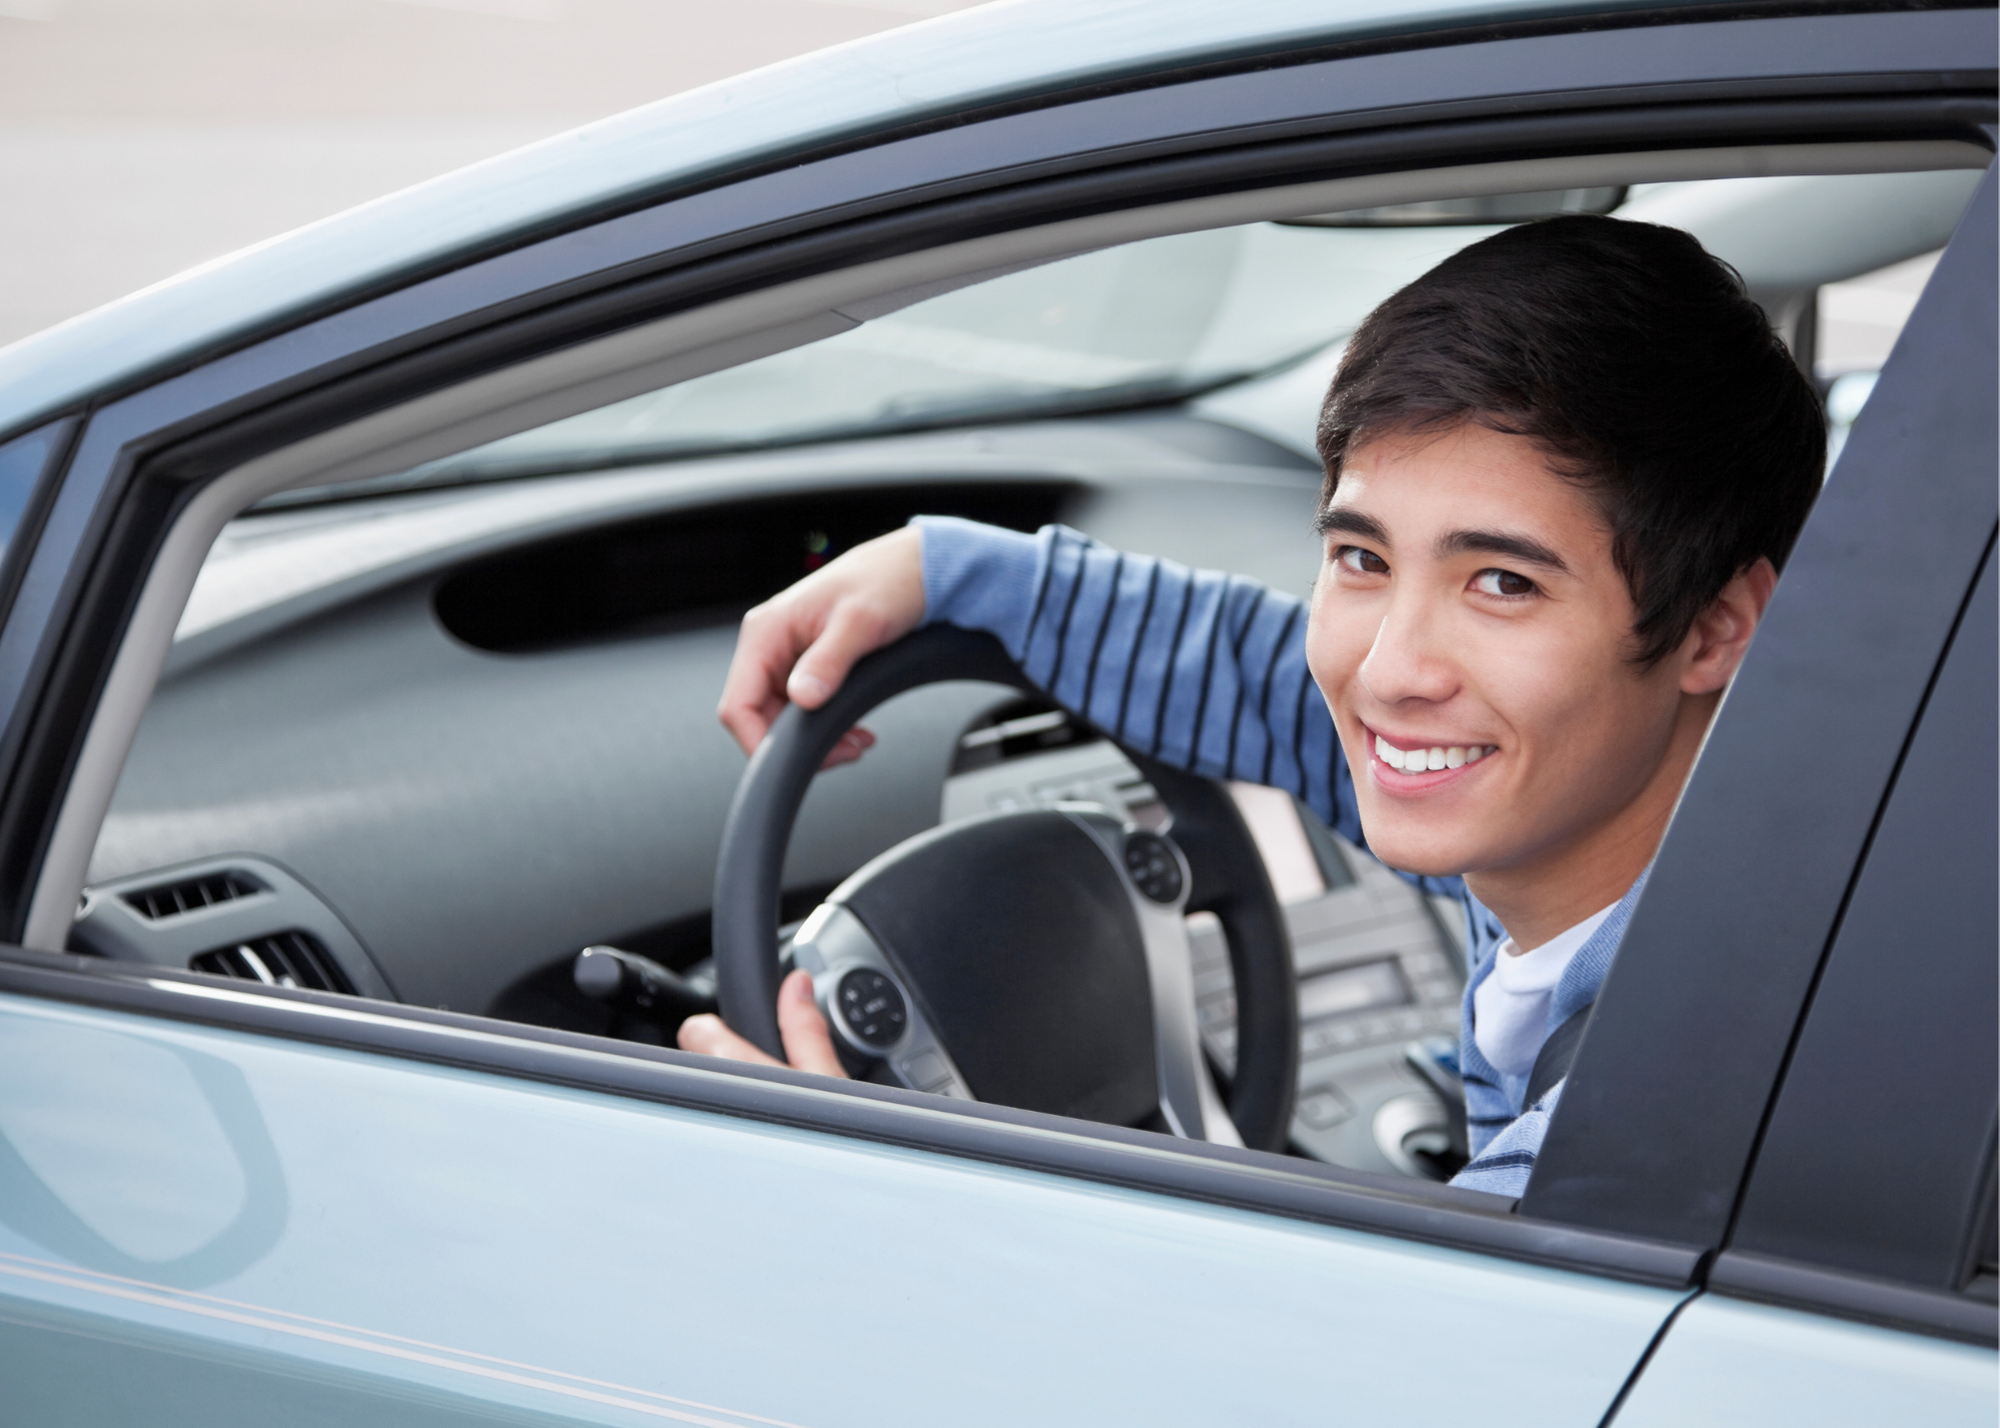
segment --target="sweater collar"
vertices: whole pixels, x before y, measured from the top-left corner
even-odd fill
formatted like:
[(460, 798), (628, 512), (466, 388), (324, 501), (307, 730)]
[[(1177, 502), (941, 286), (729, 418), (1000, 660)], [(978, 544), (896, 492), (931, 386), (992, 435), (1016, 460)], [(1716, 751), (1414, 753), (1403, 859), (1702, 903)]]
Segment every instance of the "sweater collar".
[[(1551, 994), (1545, 1030), (1551, 1033), (1576, 1012), (1595, 1002), (1651, 871), (1650, 864), (1574, 955)], [(1472, 994), (1494, 968), (1500, 943), (1505, 939), (1504, 930), (1487, 956), (1473, 968), (1467, 987), (1466, 1006), (1472, 1006)]]
[(1650, 865), (1638, 878), (1572, 959), (1551, 995), (1547, 1025), (1550, 1033), (1576, 1013), (1596, 1000), (1650, 874)]

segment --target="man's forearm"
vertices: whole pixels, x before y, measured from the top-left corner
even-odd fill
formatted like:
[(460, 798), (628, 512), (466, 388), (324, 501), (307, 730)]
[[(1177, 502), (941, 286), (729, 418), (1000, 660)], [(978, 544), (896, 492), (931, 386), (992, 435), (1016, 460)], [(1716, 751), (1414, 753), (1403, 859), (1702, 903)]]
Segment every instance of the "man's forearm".
[(1265, 783), (1295, 792), (1350, 838), (1360, 835), (1330, 719), (1305, 666), (1305, 610), (1301, 603), (1250, 580), (1115, 551), (1064, 527), (1047, 527), (1033, 537), (948, 518), (922, 518), (927, 620), (990, 631), (1054, 700), (1137, 750), (1203, 774)]

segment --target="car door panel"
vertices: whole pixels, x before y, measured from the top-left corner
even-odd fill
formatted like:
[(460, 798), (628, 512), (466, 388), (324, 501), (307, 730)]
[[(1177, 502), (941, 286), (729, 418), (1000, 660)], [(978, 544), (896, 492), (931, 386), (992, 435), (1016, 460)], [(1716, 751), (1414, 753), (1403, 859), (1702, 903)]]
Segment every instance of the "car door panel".
[(2000, 1379), (1992, 1350), (1781, 1308), (1703, 1294), (1679, 1313), (1613, 1421), (1617, 1428), (1676, 1428), (1696, 1422), (1711, 1428), (1759, 1428), (1778, 1423), (1810, 1423), (1819, 1428), (1881, 1428), (1885, 1425), (1924, 1424), (1926, 1428), (1989, 1427), (2000, 1412)]
[(0, 1353), (12, 1400), (49, 1406), (63, 1422), (115, 1421), (138, 1400), (152, 1423), (268, 1422), (344, 1400), (374, 1422), (539, 1421), (847, 1424), (1076, 1422), (1457, 1423), (1472, 1392), (1492, 1422), (1596, 1424), (1681, 1293), (909, 1149), (455, 1069), (10, 995), (0, 999), (0, 1126), (17, 1193), (0, 1194)]
[[(191, 1337), (130, 1312), (118, 1319), (53, 1303), (49, 1297), (18, 1316), (9, 1304), (5, 1335), (0, 1337), (0, 1374), (6, 1381), (5, 1405), (9, 1421), (25, 1425), (202, 1424), (281, 1424), (288, 1428), (345, 1428), (358, 1423), (392, 1428), (462, 1428), (500, 1423), (546, 1428), (577, 1421), (572, 1417), (508, 1407), (493, 1396), (453, 1393), (390, 1374), (311, 1363), (208, 1337)], [(256, 1316), (230, 1309), (245, 1336), (255, 1335)], [(708, 1415), (735, 1428), (740, 1420)]]

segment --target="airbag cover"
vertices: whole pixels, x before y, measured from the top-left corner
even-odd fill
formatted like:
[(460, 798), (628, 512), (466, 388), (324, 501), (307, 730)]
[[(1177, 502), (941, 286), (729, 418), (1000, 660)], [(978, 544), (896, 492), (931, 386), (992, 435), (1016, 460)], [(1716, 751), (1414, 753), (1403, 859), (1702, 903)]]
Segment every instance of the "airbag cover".
[(1121, 876), (1092, 836), (1060, 811), (1034, 809), (961, 822), (904, 843), (862, 869), (833, 895), (859, 918), (900, 971), (975, 1095), (985, 1102), (1124, 1125), (1140, 1125), (1158, 1114), (1150, 987), (1141, 932)]

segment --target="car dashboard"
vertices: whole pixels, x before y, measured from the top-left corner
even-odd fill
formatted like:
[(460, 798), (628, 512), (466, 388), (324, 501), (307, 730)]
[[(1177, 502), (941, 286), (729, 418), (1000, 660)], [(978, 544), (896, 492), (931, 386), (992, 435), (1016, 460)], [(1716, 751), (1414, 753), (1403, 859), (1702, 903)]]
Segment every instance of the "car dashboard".
[[(571, 969), (581, 947), (615, 945), (683, 973), (705, 961), (716, 843), (743, 761), (713, 713), (742, 612), (839, 553), (920, 513), (958, 515), (1028, 531), (1059, 520), (1111, 542), (1242, 573), (1303, 597), (1315, 573), (1315, 465), (1265, 438), (1174, 408), (860, 441), (254, 510), (230, 524), (204, 567), (100, 832), (71, 945), (77, 950), (257, 981), (372, 996), (603, 1035), (670, 1041), (672, 1023), (634, 1018), (578, 992)], [(1404, 1147), (1436, 1140), (1438, 1107), (1403, 1061), (1404, 1044), (1452, 1028), (1462, 973), (1448, 926), (1413, 891), (1284, 798), (1277, 809), (1246, 807), (1289, 912), (1307, 1006), (1297, 1148), (1362, 1169), (1424, 1171)], [(864, 861), (945, 817), (1078, 794), (1078, 772), (1102, 774), (1089, 796), (1142, 817), (1161, 816), (1116, 747), (1070, 727), (1056, 739), (996, 736), (1018, 694), (958, 683), (912, 691), (870, 716), (880, 742), (863, 763), (816, 780), (785, 866), (785, 916), (797, 917)], [(1234, 1051), (1228, 965), (1218, 928), (1199, 918), (1194, 929), (1203, 1031), (1211, 1059), (1226, 1075)]]

